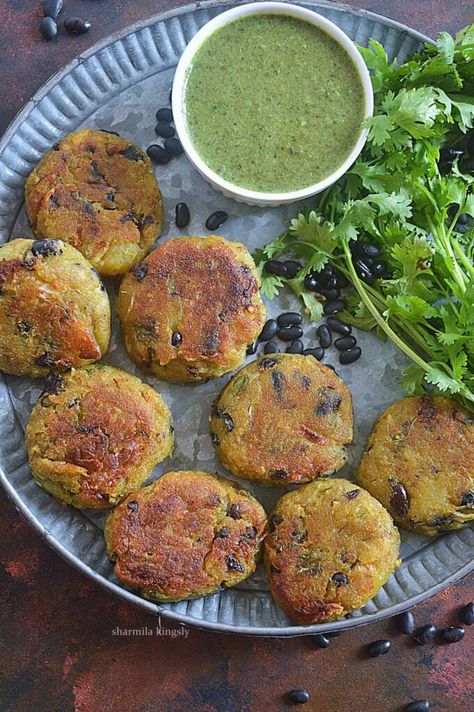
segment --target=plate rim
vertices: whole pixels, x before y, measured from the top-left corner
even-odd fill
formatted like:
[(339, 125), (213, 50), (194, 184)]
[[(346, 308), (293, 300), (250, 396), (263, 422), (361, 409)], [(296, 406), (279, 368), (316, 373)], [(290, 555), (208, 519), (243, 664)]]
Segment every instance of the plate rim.
[[(387, 609), (329, 623), (307, 626), (295, 625), (281, 627), (257, 626), (235, 626), (231, 624), (208, 621), (165, 609), (159, 604), (144, 598), (101, 575), (69, 550), (53, 535), (49, 532), (37, 517), (33, 514), (7, 477), (4, 468), (0, 465), (0, 481), (7, 495), (17, 510), (34, 530), (38, 532), (42, 539), (69, 564), (107, 591), (148, 612), (182, 625), (209, 631), (238, 635), (279, 638), (306, 636), (321, 632), (341, 631), (392, 617), (432, 597), (448, 586), (460, 580), (474, 569), (474, 559), (429, 589)], [(20, 125), (29, 113), (53, 87), (73, 70), (101, 50), (134, 33), (168, 19), (200, 10), (223, 6), (245, 4), (239, 0), (204, 0), (177, 7), (149, 16), (105, 37), (77, 56), (48, 78), (13, 118), (0, 139), (0, 157)], [(325, 0), (304, 0), (301, 4), (330, 9), (337, 12), (346, 13), (378, 22), (409, 35), (422, 43), (434, 43), (430, 37), (400, 22), (371, 11)]]

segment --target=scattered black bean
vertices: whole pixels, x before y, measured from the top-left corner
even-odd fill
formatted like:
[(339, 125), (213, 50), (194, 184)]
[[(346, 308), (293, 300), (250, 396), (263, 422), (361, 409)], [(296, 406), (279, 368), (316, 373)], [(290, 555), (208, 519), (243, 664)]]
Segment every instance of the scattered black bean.
[(331, 300), (337, 299), (340, 297), (341, 293), (340, 289), (336, 288), (332, 289), (327, 289), (324, 287), (320, 287), (317, 291), (328, 299)]
[(259, 336), (258, 337), (258, 341), (264, 342), (272, 339), (275, 335), (278, 329), (278, 322), (274, 319), (270, 319), (266, 321), (266, 322)]
[(386, 264), (381, 260), (377, 260), (372, 266), (372, 272), (374, 276), (379, 277), (383, 275), (385, 273), (386, 269)]
[(286, 327), (296, 325), (300, 325), (302, 322), (302, 317), (300, 313), (294, 312), (286, 312), (280, 314), (277, 319), (278, 326), (282, 327)]
[(340, 288), (341, 289), (348, 285), (349, 283), (346, 277), (342, 273), (337, 270), (334, 270), (334, 274), (336, 281), (336, 286)]
[(336, 299), (334, 300), (329, 300), (324, 302), (323, 309), (325, 315), (330, 315), (341, 311), (346, 307), (344, 299)]
[(175, 131), (174, 127), (169, 124), (163, 122), (159, 122), (155, 127), (155, 133), (159, 136), (165, 138), (170, 138), (175, 135)]
[(424, 645), (432, 641), (435, 637), (437, 633), (437, 628), (432, 624), (426, 624), (426, 625), (419, 627), (415, 632), (413, 636), (414, 640), (420, 645)]
[(291, 690), (288, 694), (288, 698), (292, 703), (301, 704), (307, 703), (309, 700), (309, 694), (306, 690), (300, 689)]
[(461, 172), (466, 173), (464, 174), (474, 175), (474, 156), (468, 158), (465, 157), (460, 163), (460, 168)]
[(327, 290), (334, 289), (338, 287), (337, 280), (336, 276), (334, 274), (330, 276), (329, 276), (325, 282), (323, 284), (325, 289)]
[(344, 365), (350, 364), (356, 361), (360, 358), (361, 354), (361, 350), (359, 346), (354, 346), (353, 348), (343, 351), (339, 355), (339, 362)]
[(325, 350), (321, 347), (316, 347), (314, 348), (310, 348), (306, 349), (303, 351), (303, 355), (315, 357), (318, 361), (321, 361), (324, 356)]
[(175, 156), (183, 154), (183, 149), (180, 141), (176, 138), (171, 137), (169, 138), (165, 138), (164, 143), (164, 147), (168, 150)]
[(286, 352), (292, 354), (302, 354), (304, 349), (303, 343), (300, 339), (296, 339), (287, 347)]
[(465, 632), (464, 628), (460, 627), (450, 626), (445, 628), (440, 631), (440, 636), (443, 641), (447, 643), (455, 643), (460, 641), (464, 638)]
[(331, 265), (330, 264), (326, 264), (321, 271), (318, 272), (317, 275), (320, 279), (322, 281), (329, 278), (333, 275), (333, 269)]
[(461, 609), (459, 613), (459, 617), (462, 622), (466, 625), (471, 626), (474, 622), (474, 602), (470, 602)]
[(265, 344), (264, 351), (265, 354), (280, 353), (280, 349), (276, 342), (274, 341), (269, 341)]
[(223, 225), (228, 218), (228, 214), (224, 211), (216, 211), (210, 215), (207, 219), (205, 223), (205, 228), (212, 231), (217, 229)]
[(408, 635), (412, 635), (414, 628), (415, 623), (413, 614), (409, 611), (406, 611), (395, 618), (395, 624), (398, 630), (402, 633)]
[(319, 342), (321, 347), (325, 349), (330, 347), (332, 343), (332, 336), (329, 327), (325, 324), (321, 324), (316, 331)]
[(374, 277), (366, 261), (359, 259), (354, 260), (354, 265), (356, 272), (361, 279), (368, 284), (372, 284)]
[(361, 256), (372, 258), (376, 258), (380, 256), (381, 252), (378, 246), (371, 243), (363, 242), (357, 242), (357, 250)]
[(463, 494), (461, 501), (461, 505), (464, 506), (470, 506), (474, 505), (474, 492), (467, 492)]
[(186, 227), (190, 221), (190, 212), (189, 208), (186, 203), (182, 202), (176, 204), (175, 213), (175, 222), (178, 228), (182, 228)]
[(171, 343), (173, 347), (177, 347), (181, 345), (182, 341), (182, 336), (180, 332), (174, 332), (172, 335), (171, 339)]
[(286, 260), (284, 264), (286, 268), (286, 275), (289, 279), (293, 279), (298, 273), (302, 269), (302, 265), (299, 262), (291, 260)]
[(283, 341), (288, 342), (297, 339), (301, 338), (303, 335), (303, 329), (299, 326), (292, 326), (282, 329), (278, 329), (277, 334), (278, 338)]
[(376, 657), (387, 654), (390, 650), (391, 646), (390, 640), (382, 639), (373, 642), (368, 646), (367, 650), (369, 657)]
[(404, 712), (429, 712), (430, 708), (430, 704), (428, 700), (415, 700), (407, 705), (404, 709)]
[(353, 336), (349, 335), (345, 336), (339, 338), (335, 340), (334, 344), (336, 348), (340, 351), (346, 351), (352, 348), (356, 345), (356, 340)]
[(320, 285), (316, 277), (312, 274), (307, 274), (304, 280), (304, 286), (306, 290), (315, 292), (319, 290)]
[(76, 17), (72, 16), (65, 19), (63, 24), (66, 30), (71, 34), (78, 35), (86, 33), (90, 30), (92, 25), (90, 21), (80, 17)]
[(164, 108), (160, 108), (156, 113), (156, 118), (158, 122), (169, 123), (173, 122), (173, 114), (171, 108), (165, 107)]
[(287, 270), (286, 263), (276, 260), (270, 260), (265, 263), (264, 269), (266, 273), (280, 276), (287, 276)]
[(312, 635), (312, 640), (313, 642), (316, 647), (324, 649), (329, 647), (330, 645), (330, 640), (328, 636), (322, 634)]
[(172, 152), (162, 146), (156, 144), (152, 144), (147, 148), (146, 152), (150, 159), (154, 162), (158, 164), (165, 164), (169, 162), (172, 158)]
[(328, 316), (327, 320), (326, 320), (329, 327), (333, 332), (339, 333), (345, 335), (350, 335), (352, 332), (352, 327), (342, 322), (333, 316)]
[(457, 158), (463, 155), (465, 149), (453, 147), (445, 147), (440, 149), (440, 161), (446, 163), (451, 163)]
[(468, 221), (469, 217), (468, 214), (464, 213), (463, 213), (459, 215), (458, 218), (457, 222), (461, 224), (462, 225), (466, 225)]
[(469, 228), (467, 225), (463, 225), (458, 222), (454, 227), (454, 230), (459, 233), (464, 234), (467, 232), (468, 232)]
[(43, 6), (43, 13), (45, 17), (49, 17), (56, 20), (62, 9), (63, 8), (64, 0), (46, 0)]
[(249, 355), (253, 355), (256, 353), (258, 346), (258, 341), (254, 341), (253, 343), (248, 345), (246, 350), (246, 354)]
[(40, 24), (40, 31), (44, 39), (49, 41), (53, 39), (57, 36), (58, 32), (58, 27), (55, 21), (52, 17), (46, 16), (41, 19)]

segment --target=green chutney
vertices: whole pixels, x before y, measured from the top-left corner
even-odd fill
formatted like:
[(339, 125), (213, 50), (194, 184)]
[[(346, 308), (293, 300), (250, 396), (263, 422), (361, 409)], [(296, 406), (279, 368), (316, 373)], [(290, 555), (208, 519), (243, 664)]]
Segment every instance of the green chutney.
[(285, 15), (259, 14), (239, 19), (216, 31), (203, 44), (196, 53), (188, 73), (184, 96), (187, 124), (192, 143), (203, 161), (221, 177), (240, 187), (262, 192), (286, 192), (305, 188), (325, 178), (343, 163), (358, 140), (364, 113), (364, 97), (362, 83), (355, 64), (342, 46), (322, 30), (302, 20)]

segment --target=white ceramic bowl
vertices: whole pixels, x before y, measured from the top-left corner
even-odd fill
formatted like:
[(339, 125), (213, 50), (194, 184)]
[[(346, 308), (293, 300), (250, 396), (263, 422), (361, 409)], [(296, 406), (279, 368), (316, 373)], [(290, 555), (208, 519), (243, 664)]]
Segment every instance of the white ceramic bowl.
[(186, 118), (185, 91), (188, 72), (192, 65), (194, 55), (207, 38), (220, 28), (242, 17), (258, 14), (281, 14), (301, 19), (321, 29), (333, 38), (344, 48), (351, 58), (358, 71), (364, 96), (364, 117), (371, 116), (373, 111), (373, 93), (369, 72), (359, 52), (349, 37), (336, 25), (317, 13), (299, 6), (278, 2), (262, 2), (238, 6), (217, 16), (203, 26), (186, 47), (177, 66), (172, 88), (172, 107), (176, 131), (186, 154), (193, 165), (216, 189), (240, 202), (262, 206), (273, 206), (292, 203), (320, 193), (336, 181), (348, 170), (362, 150), (367, 137), (367, 131), (362, 129), (358, 139), (346, 160), (330, 175), (323, 180), (299, 190), (279, 193), (253, 191), (228, 182), (206, 164), (195, 149), (189, 134)]

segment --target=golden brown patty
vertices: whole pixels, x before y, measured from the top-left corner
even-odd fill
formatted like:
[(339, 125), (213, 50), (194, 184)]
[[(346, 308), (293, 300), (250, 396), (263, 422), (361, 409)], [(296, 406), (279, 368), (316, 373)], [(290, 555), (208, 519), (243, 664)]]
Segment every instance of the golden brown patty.
[(248, 479), (255, 479), (271, 485), (281, 485), (304, 482), (340, 469), (346, 460), (346, 444), (352, 441), (352, 400), (347, 386), (334, 372), (309, 355), (273, 354), (253, 361), (236, 374), (222, 391), (215, 403), (211, 415), (211, 437), (220, 460), (234, 475)]
[(269, 533), (265, 541), (264, 562), (272, 594), (277, 602), (291, 619), (302, 625), (326, 622), (342, 616), (365, 605), (381, 588), (399, 564), (400, 536), (389, 514), (373, 497), (347, 480), (339, 479), (322, 479), (289, 492), (278, 501), (269, 521)]
[(135, 377), (125, 372), (109, 366), (98, 365), (76, 371), (72, 371), (62, 377), (54, 374), (46, 381), (46, 389), (34, 407), (26, 431), (26, 444), (33, 476), (46, 490), (61, 500), (78, 508), (106, 508), (112, 506), (145, 481), (157, 463), (170, 455), (173, 445), (173, 433), (171, 413), (158, 393)]
[(194, 382), (219, 376), (238, 367), (245, 357), (246, 348), (260, 332), (264, 322), (266, 311), (259, 294), (259, 281), (252, 258), (243, 245), (214, 236), (206, 237), (183, 237), (170, 240), (160, 246), (122, 279), (117, 306), (127, 350), (133, 361), (159, 377), (169, 380)]
[(110, 337), (110, 307), (107, 294), (97, 273), (77, 250), (60, 241), (35, 241), (19, 238), (0, 246), (0, 370), (12, 374), (36, 377), (43, 376), (51, 369), (60, 370), (82, 366), (100, 359), (108, 349)]
[(358, 481), (390, 511), (396, 522), (405, 528), (427, 535), (433, 535), (445, 530), (457, 529), (474, 519), (474, 416), (454, 402), (442, 397), (419, 396), (402, 399), (391, 405), (381, 416), (375, 424), (357, 474)]
[(148, 157), (128, 140), (112, 133), (84, 129), (68, 135), (43, 157), (26, 181), (26, 207), (29, 218), (37, 237), (65, 240), (80, 251), (101, 274), (113, 276), (123, 274), (142, 258), (160, 233), (163, 221), (162, 196)]
[(240, 489), (231, 481), (199, 471), (168, 472), (152, 484), (133, 493), (111, 513), (106, 522), (105, 535), (109, 557), (115, 562), (115, 574), (125, 584), (140, 591), (146, 597), (161, 601), (176, 601), (203, 596), (237, 584), (247, 578), (255, 569), (266, 525), (266, 517), (263, 508), (247, 491)]

